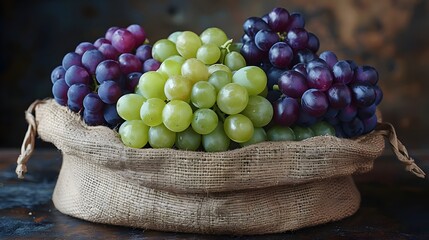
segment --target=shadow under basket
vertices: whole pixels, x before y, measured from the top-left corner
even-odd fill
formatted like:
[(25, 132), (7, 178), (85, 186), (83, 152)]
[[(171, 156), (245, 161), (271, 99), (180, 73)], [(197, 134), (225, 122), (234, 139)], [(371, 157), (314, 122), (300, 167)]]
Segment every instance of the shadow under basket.
[(372, 170), (374, 160), (382, 154), (386, 137), (399, 160), (405, 164), (407, 170), (420, 177), (426, 177), (424, 173), (409, 156), (404, 146), (398, 141), (393, 126), (387, 123), (378, 123), (376, 130), (354, 139), (345, 139), (329, 136), (319, 136), (300, 141), (264, 142), (229, 151), (213, 153), (198, 151), (186, 151), (174, 149), (135, 149), (124, 146), (115, 131), (103, 126), (88, 127), (81, 119), (79, 115), (60, 105), (51, 99), (35, 101), (26, 112), (26, 120), (30, 124), (18, 160), (16, 172), (21, 179), (27, 170), (26, 164), (33, 150), (36, 134), (45, 141), (53, 143), (62, 153), (63, 162), (53, 195), (54, 206), (64, 214), (94, 222), (163, 231), (212, 234), (224, 234), (243, 235), (277, 233), (334, 221), (353, 215), (360, 207), (360, 195), (354, 183), (352, 175)]

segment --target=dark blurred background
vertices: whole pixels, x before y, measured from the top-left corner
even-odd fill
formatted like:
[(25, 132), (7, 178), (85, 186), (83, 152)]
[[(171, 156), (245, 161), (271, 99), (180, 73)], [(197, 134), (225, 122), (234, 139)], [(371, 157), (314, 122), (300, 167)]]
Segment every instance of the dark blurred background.
[[(267, 1), (252, 0), (240, 1), (219, 0), (215, 1), (165, 0), (148, 1), (138, 0), (105, 1), (99, 0), (82, 1), (74, 0), (59, 1), (49, 0), (1, 0), (0, 21), (1, 42), (0, 61), (0, 129), (0, 148), (19, 148), (27, 127), (23, 113), (31, 102), (51, 96), (51, 87), (50, 74), (53, 68), (61, 64), (62, 58), (68, 51), (73, 51), (78, 43), (85, 41), (93, 42), (98, 38), (104, 36), (106, 30), (112, 26), (125, 27), (133, 23), (138, 23), (144, 27), (152, 43), (158, 39), (165, 38), (171, 33), (178, 30), (191, 30), (199, 34), (207, 27), (216, 26), (222, 28), (230, 37), (238, 40), (243, 33), (242, 23), (249, 16), (261, 16), (277, 6), (285, 7), (291, 12), (298, 11), (303, 13), (306, 19), (306, 29), (314, 33), (321, 39), (321, 50), (333, 50), (340, 59), (353, 59), (360, 65), (371, 65), (378, 69), (380, 76), (379, 83), (384, 92), (384, 99), (380, 106), (385, 121), (393, 123), (396, 127), (399, 136), (409, 149), (425, 149), (428, 143), (429, 125), (429, 95), (429, 1), (421, 0), (357, 0), (341, 1), (323, 0), (315, 1), (309, 0)], [(36, 147), (49, 146), (38, 140)]]

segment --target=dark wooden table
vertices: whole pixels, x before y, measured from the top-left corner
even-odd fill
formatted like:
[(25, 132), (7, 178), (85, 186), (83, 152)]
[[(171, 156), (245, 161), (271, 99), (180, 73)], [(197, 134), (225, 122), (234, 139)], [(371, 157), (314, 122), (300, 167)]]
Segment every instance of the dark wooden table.
[[(24, 180), (17, 179), (14, 171), (16, 166), (15, 162), (18, 155), (18, 150), (0, 150), (0, 239), (429, 239), (429, 179), (420, 179), (405, 171), (403, 167), (396, 159), (388, 148), (383, 156), (376, 160), (373, 172), (354, 177), (362, 196), (361, 206), (356, 214), (343, 220), (286, 233), (260, 236), (219, 236), (161, 232), (92, 223), (64, 215), (55, 209), (51, 200), (52, 194), (61, 164), (61, 154), (56, 150), (36, 149), (29, 163), (29, 172)], [(429, 150), (410, 151), (419, 165), (425, 172), (429, 174)]]

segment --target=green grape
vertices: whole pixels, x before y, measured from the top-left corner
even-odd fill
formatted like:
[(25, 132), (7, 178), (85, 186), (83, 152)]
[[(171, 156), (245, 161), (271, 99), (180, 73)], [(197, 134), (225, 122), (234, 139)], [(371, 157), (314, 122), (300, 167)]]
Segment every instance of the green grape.
[(336, 134), (334, 127), (327, 122), (325, 121), (320, 121), (310, 127), (314, 134), (314, 136), (322, 136), (326, 135), (335, 136)]
[(267, 98), (268, 92), (268, 86), (265, 86), (264, 90), (260, 93), (258, 95), (263, 97), (266, 98)]
[(177, 39), (177, 37), (183, 32), (181, 31), (177, 31), (172, 33), (168, 36), (168, 40), (173, 41), (171, 42), (176, 43)]
[(175, 76), (173, 76), (168, 79), (165, 84), (164, 88), (164, 92), (168, 100), (176, 100), (189, 101), (191, 94), (192, 89), (192, 85), (191, 81), (187, 78), (179, 75)]
[(226, 85), (232, 82), (232, 75), (222, 70), (219, 70), (214, 72), (209, 76), (208, 82), (214, 86), (216, 91), (217, 92), (218, 92)]
[(195, 132), (192, 128), (193, 127), (188, 127), (185, 131), (179, 132), (176, 135), (176, 140), (175, 145), (178, 149), (195, 151), (196, 150), (200, 147), (202, 139), (201, 135)]
[(265, 73), (261, 68), (254, 66), (248, 66), (240, 69), (233, 74), (232, 81), (234, 83), (240, 84), (240, 85), (245, 87), (250, 95), (257, 95), (263, 91), (267, 84), (267, 77)]
[(181, 68), (181, 72), (183, 76), (187, 77), (192, 83), (193, 84), (199, 81), (207, 81), (209, 76), (208, 69), (206, 65), (202, 62), (199, 60), (195, 58), (191, 58), (186, 60), (183, 64)]
[(183, 131), (190, 126), (192, 119), (193, 114), (192, 109), (189, 104), (183, 101), (179, 100), (173, 100), (167, 103), (162, 112), (162, 119), (165, 126), (170, 130), (174, 132), (179, 132)]
[(191, 93), (191, 101), (194, 106), (198, 108), (210, 108), (215, 104), (217, 95), (216, 94), (216, 90), (214, 86), (210, 83), (205, 81), (199, 81), (193, 85)]
[(314, 133), (311, 128), (308, 127), (294, 126), (293, 125), (292, 129), (295, 135), (296, 140), (299, 141), (309, 138), (314, 136)]
[(126, 94), (120, 97), (117, 102), (116, 106), (117, 110), (119, 116), (125, 120), (140, 120), (140, 116), (139, 112), (142, 105), (145, 101), (146, 100), (143, 96), (136, 94), (132, 93), (130, 94)]
[(248, 104), (245, 109), (241, 113), (249, 118), (252, 122), (255, 127), (262, 127), (267, 125), (271, 120), (273, 116), (273, 109), (272, 105), (266, 98), (259, 96), (249, 96), (249, 99)]
[(175, 43), (167, 39), (163, 39), (156, 41), (152, 48), (152, 55), (153, 59), (158, 60), (156, 61), (162, 62), (169, 57), (174, 56), (172, 55), (177, 55), (179, 54), (176, 49)]
[(290, 127), (278, 126), (272, 126), (267, 132), (267, 137), (269, 141), (294, 141), (295, 139), (295, 135), (293, 131)]
[(239, 113), (244, 110), (248, 103), (249, 97), (246, 88), (235, 83), (229, 83), (222, 88), (218, 93), (217, 98), (217, 105), (221, 111), (227, 114), (235, 114)]
[(217, 71), (220, 71), (218, 70), (224, 71), (228, 73), (230, 79), (231, 78), (232, 80), (232, 73), (230, 68), (223, 64), (213, 64), (208, 67), (208, 70), (210, 75)]
[(166, 104), (163, 100), (156, 98), (151, 98), (146, 100), (143, 104), (140, 109), (140, 117), (145, 124), (149, 126), (156, 126), (161, 124), (162, 122), (162, 111)]
[(172, 56), (166, 59), (167, 60), (171, 60), (175, 61), (181, 65), (186, 61), (186, 59), (179, 55), (176, 55)]
[(206, 43), (208, 44), (203, 44), (198, 50), (196, 54), (196, 58), (205, 64), (209, 65), (212, 64), (216, 63), (219, 59), (221, 54), (221, 52), (218, 46), (215, 45), (210, 43)]
[(203, 147), (206, 152), (214, 152), (227, 151), (229, 148), (231, 140), (230, 139), (225, 133), (222, 121), (218, 121), (218, 123), (215, 129), (211, 133), (204, 135), (202, 135), (202, 143)]
[(212, 28), (208, 28), (201, 33), (200, 35), (201, 41), (205, 44), (210, 43), (215, 45), (219, 47), (223, 45), (228, 39), (227, 36), (224, 31), (220, 29), (215, 27), (210, 27)]
[(245, 116), (241, 114), (235, 114), (228, 116), (225, 120), (224, 125), (224, 129), (227, 136), (232, 140), (238, 143), (241, 143), (249, 141), (253, 135), (254, 131), (254, 127), (250, 119)]
[(193, 117), (191, 124), (192, 127), (194, 131), (200, 134), (207, 134), (213, 131), (216, 127), (218, 123), (218, 117), (216, 113), (212, 110), (210, 109), (204, 108), (202, 109), (198, 109), (198, 110), (194, 112)]
[(231, 52), (234, 51), (240, 53), (241, 49), (243, 45), (243, 43), (238, 42), (234, 42), (230, 44), (228, 48), (230, 52), (231, 50)]
[(164, 74), (165, 77), (170, 77), (174, 76), (181, 75), (181, 69), (182, 63), (181, 63), (170, 57), (162, 62), (157, 72)]
[(157, 72), (154, 71), (150, 71), (145, 73), (140, 77), (139, 82), (137, 86), (137, 90), (141, 95), (147, 99), (152, 98), (159, 98), (163, 100), (167, 98), (166, 97), (164, 93), (164, 86), (167, 79), (161, 74)]
[(129, 123), (131, 121), (124, 121), (120, 126), (118, 130), (119, 135), (123, 135), (125, 133), (124, 129), (126, 129), (126, 127)]
[(243, 147), (254, 144), (262, 142), (267, 140), (267, 135), (264, 129), (258, 127), (254, 129), (254, 132), (252, 136), (248, 141), (241, 143), (240, 144), (241, 147)]
[(246, 66), (246, 62), (243, 56), (238, 52), (233, 51), (228, 53), (227, 53), (224, 60), (225, 65), (229, 67), (231, 70), (232, 71), (236, 71)]
[(189, 31), (185, 31), (181, 33), (181, 34), (177, 36), (176, 43), (176, 48), (178, 53), (186, 59), (193, 58), (195, 58), (198, 49), (202, 44), (201, 40), (199, 36), (193, 32)]
[(175, 142), (176, 138), (176, 133), (172, 131), (167, 128), (162, 124), (159, 125), (151, 127), (148, 131), (148, 139), (149, 143), (152, 148), (172, 148)]
[(120, 128), (120, 136), (122, 141), (126, 146), (134, 148), (141, 148), (145, 146), (147, 144), (148, 140), (148, 135), (149, 127), (142, 122), (144, 121), (138, 120), (131, 120), (123, 123)]

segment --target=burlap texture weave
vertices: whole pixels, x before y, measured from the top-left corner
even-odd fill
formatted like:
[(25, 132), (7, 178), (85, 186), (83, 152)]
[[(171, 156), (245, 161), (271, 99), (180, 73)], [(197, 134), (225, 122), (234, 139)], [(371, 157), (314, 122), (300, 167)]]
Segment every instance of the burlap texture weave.
[(384, 136), (376, 131), (356, 139), (342, 139), (327, 136), (315, 137), (300, 142), (266, 142), (225, 152), (211, 153), (170, 149), (134, 149), (126, 147), (122, 144), (116, 132), (106, 127), (89, 127), (82, 122), (78, 115), (50, 100), (39, 102), (35, 108), (35, 127), (39, 136), (45, 141), (53, 143), (63, 153), (63, 163), (53, 197), (54, 205), (63, 213), (86, 220), (103, 223), (166, 231), (225, 234), (258, 234), (282, 232), (342, 219), (356, 212), (360, 203), (360, 195), (355, 186), (351, 174), (370, 171), (374, 161), (384, 150)]

